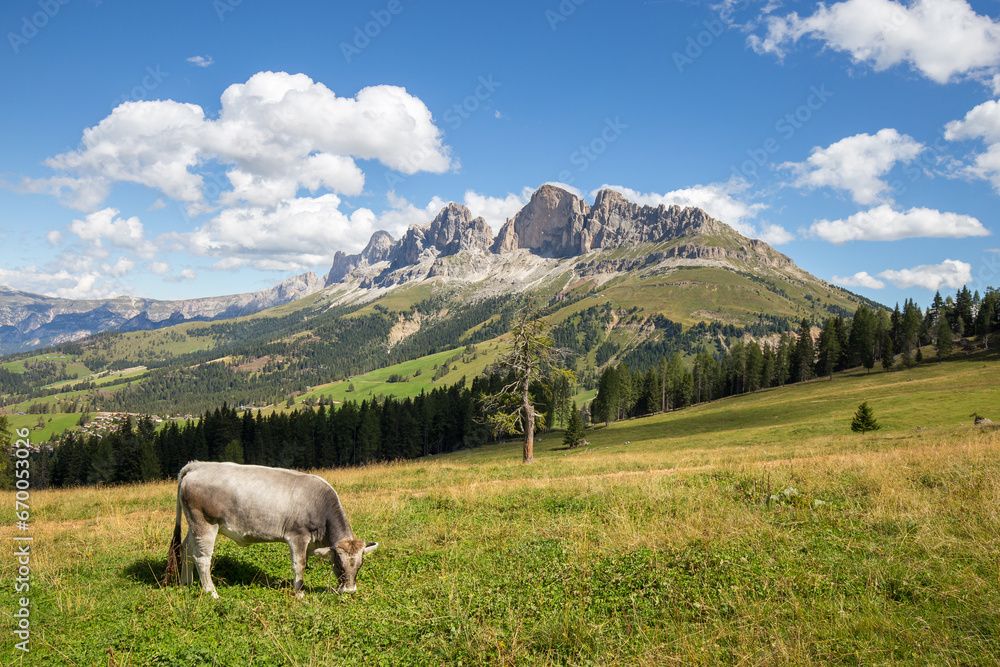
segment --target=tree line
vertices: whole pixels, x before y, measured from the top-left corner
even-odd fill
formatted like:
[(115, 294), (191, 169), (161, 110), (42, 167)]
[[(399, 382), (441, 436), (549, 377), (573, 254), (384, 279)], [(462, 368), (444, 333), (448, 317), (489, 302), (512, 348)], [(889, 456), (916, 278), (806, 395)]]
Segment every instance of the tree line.
[(470, 389), (464, 381), (405, 399), (373, 399), (264, 415), (260, 411), (238, 410), (228, 405), (204, 413), (199, 420), (172, 422), (158, 430), (150, 417), (129, 418), (115, 431), (102, 435), (71, 434), (50, 454), (44, 450), (36, 463), (36, 480), (43, 479), (54, 487), (107, 483), (134, 483), (175, 477), (184, 464), (192, 460), (224, 461), (304, 469), (363, 465), (367, 463), (440, 454), (480, 445), (487, 441), (490, 431), (477, 407), (475, 396), (488, 389), (491, 379), (479, 377)]
[(774, 342), (737, 339), (720, 356), (701, 350), (687, 365), (679, 351), (660, 357), (643, 368), (631, 368), (627, 360), (606, 367), (600, 376), (597, 395), (589, 408), (594, 422), (606, 422), (660, 412), (730, 396), (807, 380), (860, 366), (870, 371), (877, 364), (888, 370), (900, 364), (906, 367), (923, 359), (919, 347), (934, 344), (941, 359), (951, 353), (954, 336), (975, 336), (985, 348), (990, 334), (1000, 330), (1000, 291), (990, 286), (983, 297), (962, 287), (953, 299), (936, 294), (931, 306), (923, 312), (910, 298), (892, 311), (860, 305), (850, 320), (839, 316), (827, 318), (816, 337), (808, 319), (802, 318), (795, 336), (784, 333)]

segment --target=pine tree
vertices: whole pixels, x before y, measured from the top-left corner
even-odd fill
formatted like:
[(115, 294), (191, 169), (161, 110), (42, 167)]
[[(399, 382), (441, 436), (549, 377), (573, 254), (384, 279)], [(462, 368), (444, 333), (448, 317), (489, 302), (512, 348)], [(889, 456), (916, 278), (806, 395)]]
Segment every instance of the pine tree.
[(952, 331), (949, 325), (947, 317), (941, 317), (936, 331), (937, 337), (936, 347), (939, 363), (947, 356), (951, 354), (953, 348), (952, 339)]
[(985, 349), (988, 349), (988, 338), (991, 333), (996, 314), (997, 296), (997, 292), (990, 292), (986, 296), (980, 303), (975, 322), (975, 332), (977, 336), (981, 338)]
[(244, 463), (244, 454), (243, 447), (240, 441), (234, 438), (227, 443), (221, 455), (220, 460), (224, 462)]
[(903, 340), (901, 350), (905, 352), (904, 361), (904, 365), (908, 366), (913, 363), (914, 353), (919, 351), (920, 342), (919, 337), (922, 320), (922, 316), (919, 308), (912, 299), (907, 299), (904, 303), (903, 317), (902, 322), (902, 334)]
[(791, 355), (791, 380), (795, 382), (808, 380), (813, 376), (815, 356), (815, 350), (811, 333), (811, 327), (807, 319), (803, 318), (801, 322), (797, 340)]
[(974, 327), (973, 306), (973, 298), (967, 286), (964, 286), (957, 292), (954, 304), (955, 330), (961, 333), (972, 331)]
[(882, 366), (885, 371), (890, 371), (893, 367), (895, 357), (891, 332), (892, 331), (886, 330), (882, 332), (882, 339), (880, 344), (881, 354), (881, 360)]
[(617, 371), (614, 366), (609, 365), (603, 372), (599, 381), (597, 394), (592, 404), (592, 416), (594, 420), (608, 424), (613, 420), (617, 420), (618, 409), (621, 394), (620, 383)]
[(572, 410), (568, 419), (568, 423), (564, 437), (564, 444), (570, 448), (574, 448), (580, 444), (584, 439), (584, 430), (581, 417), (575, 400), (572, 405)]
[(836, 327), (834, 318), (827, 319), (819, 339), (819, 356), (817, 364), (817, 373), (820, 375), (828, 375), (832, 381), (834, 371), (837, 366), (840, 356), (839, 342), (837, 338)]
[(860, 404), (853, 418), (851, 425), (852, 431), (863, 433), (870, 431), (880, 430), (881, 426), (875, 418), (872, 408), (868, 405), (867, 401)]

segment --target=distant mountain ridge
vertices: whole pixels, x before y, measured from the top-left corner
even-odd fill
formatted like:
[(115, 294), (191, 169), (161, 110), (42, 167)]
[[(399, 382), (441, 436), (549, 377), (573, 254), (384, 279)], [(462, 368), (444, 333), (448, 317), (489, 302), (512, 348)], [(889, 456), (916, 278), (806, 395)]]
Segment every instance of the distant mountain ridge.
[[(645, 256), (646, 264), (675, 258), (720, 261), (731, 259), (774, 267), (795, 267), (794, 262), (762, 241), (743, 237), (730, 227), (698, 208), (660, 205), (656, 207), (635, 204), (613, 189), (597, 192), (593, 207), (566, 190), (547, 184), (535, 191), (527, 204), (503, 225), (495, 237), (483, 217), (474, 218), (467, 207), (451, 202), (428, 224), (411, 226), (398, 241), (385, 231), (377, 231), (360, 253), (349, 255), (338, 251), (326, 280), (327, 287), (355, 280), (361, 288), (386, 287), (444, 274), (456, 275), (437, 260), (467, 251), (470, 255), (485, 259), (473, 272), (474, 279), (482, 275), (484, 266), (492, 265), (499, 269), (509, 263), (507, 257), (523, 249), (537, 258), (563, 260), (586, 255), (599, 250), (607, 251), (649, 244), (673, 243), (683, 239), (692, 241)], [(635, 268), (635, 261), (620, 263), (620, 271)], [(579, 269), (593, 269), (595, 261), (581, 263)], [(602, 264), (603, 270), (611, 270), (611, 264)]]
[(93, 334), (109, 330), (124, 331), (148, 330), (190, 321), (204, 321), (230, 318), (250, 314), (305, 297), (322, 289), (325, 283), (311, 271), (288, 279), (271, 288), (250, 293), (173, 301), (163, 301), (125, 296), (96, 300), (70, 300), (34, 294), (0, 286), (0, 352), (5, 354), (27, 349), (77, 340)]

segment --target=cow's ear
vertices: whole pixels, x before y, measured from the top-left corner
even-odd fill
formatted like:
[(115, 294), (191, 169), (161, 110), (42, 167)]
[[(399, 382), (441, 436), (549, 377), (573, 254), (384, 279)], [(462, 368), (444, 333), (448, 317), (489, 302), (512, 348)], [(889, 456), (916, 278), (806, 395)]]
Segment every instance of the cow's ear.
[(379, 543), (375, 542), (367, 543), (363, 551), (364, 554), (368, 554), (377, 549)]
[(332, 550), (328, 547), (321, 547), (323, 548), (318, 548), (313, 551), (314, 555), (321, 557), (328, 557)]

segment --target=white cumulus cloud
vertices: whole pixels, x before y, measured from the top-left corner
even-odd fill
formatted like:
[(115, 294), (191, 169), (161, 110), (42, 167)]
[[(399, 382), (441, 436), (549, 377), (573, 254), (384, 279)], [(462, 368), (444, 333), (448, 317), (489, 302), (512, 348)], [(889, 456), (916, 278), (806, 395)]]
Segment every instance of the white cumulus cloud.
[(832, 278), (832, 282), (843, 286), (854, 287), (864, 287), (874, 289), (881, 289), (885, 287), (885, 283), (870, 275), (865, 270), (848, 277), (842, 277), (835, 275)]
[(887, 270), (880, 272), (877, 276), (892, 283), (899, 288), (921, 287), (934, 292), (942, 287), (957, 289), (968, 283), (972, 282), (971, 265), (962, 261), (948, 259), (939, 264), (933, 265), (922, 265), (908, 269), (896, 270)]
[[(314, 192), (323, 189), (345, 194), (361, 194), (365, 178), (355, 159), (376, 160), (407, 175), (422, 171), (443, 173), (454, 164), (426, 105), (399, 86), (378, 85), (362, 89), (353, 97), (338, 97), (331, 89), (301, 73), (259, 72), (244, 83), (233, 84), (223, 92), (218, 118), (210, 118), (200, 106), (169, 100), (125, 102), (99, 123), (83, 132), (82, 148), (49, 158), (45, 164), (59, 174), (47, 179), (25, 179), (18, 187), (23, 190), (50, 192), (82, 210), (99, 205), (116, 182), (139, 183), (202, 212), (206, 197), (214, 193), (222, 205), (272, 206), (304, 189)], [(222, 164), (227, 176), (221, 180), (210, 168)]]
[(68, 299), (94, 299), (107, 298), (124, 292), (117, 280), (112, 280), (106, 272), (92, 268), (81, 270), (76, 267), (64, 268), (54, 262), (49, 266), (40, 267), (34, 266), (22, 266), (11, 269), (0, 268), (0, 284), (6, 284), (27, 292)]
[(975, 218), (971, 216), (917, 207), (905, 211), (897, 211), (888, 205), (882, 205), (857, 213), (843, 220), (820, 220), (813, 223), (807, 232), (837, 245), (856, 240), (891, 241), (909, 238), (957, 238), (989, 236), (990, 232)]
[(126, 257), (119, 257), (114, 264), (106, 263), (102, 264), (102, 271), (115, 277), (122, 277), (136, 267), (136, 262)]
[(260, 270), (295, 271), (329, 263), (336, 250), (356, 251), (365, 246), (375, 228), (376, 216), (368, 209), (358, 209), (349, 216), (340, 211), (341, 200), (337, 195), (329, 193), (318, 197), (305, 197), (283, 200), (273, 207), (248, 207), (226, 209), (192, 232), (172, 235), (170, 239), (178, 242), (195, 255), (220, 258), (220, 265), (214, 268), (229, 269), (248, 264)]
[(979, 105), (969, 111), (963, 119), (949, 122), (945, 128), (945, 138), (951, 141), (957, 141), (973, 139), (981, 139), (986, 145), (986, 150), (974, 156), (972, 163), (959, 169), (959, 173), (976, 178), (990, 181), (996, 191), (1000, 194), (1000, 101), (990, 100)]
[(794, 234), (779, 225), (771, 223), (761, 223), (758, 238), (773, 246), (788, 243), (794, 239)]
[(125, 219), (119, 217), (119, 210), (114, 208), (106, 208), (86, 215), (83, 219), (74, 220), (68, 227), (68, 231), (98, 250), (98, 255), (107, 254), (106, 244), (131, 251), (145, 259), (150, 259), (155, 253), (157, 247), (145, 237), (143, 225), (136, 216)]
[(473, 215), (483, 217), (495, 233), (506, 223), (507, 219), (514, 217), (530, 200), (533, 190), (529, 187), (524, 187), (520, 193), (509, 193), (501, 198), (478, 193), (472, 190), (465, 191), (464, 204), (469, 208)]
[(900, 64), (906, 64), (930, 80), (943, 84), (967, 76), (976, 76), (987, 82), (1000, 64), (1000, 24), (987, 15), (977, 14), (966, 0), (916, 0), (908, 4), (887, 0), (848, 0), (827, 6), (821, 3), (811, 16), (801, 17), (795, 12), (784, 15), (770, 15), (763, 20), (767, 28), (765, 36), (751, 35), (747, 43), (759, 53), (768, 53), (783, 57), (789, 47), (806, 37), (816, 39), (828, 48), (849, 54), (855, 62), (868, 64), (878, 72)]
[(883, 178), (897, 162), (909, 163), (924, 149), (923, 145), (912, 138), (891, 128), (885, 128), (872, 135), (864, 133), (842, 139), (825, 148), (815, 147), (806, 162), (785, 162), (780, 168), (792, 170), (796, 177), (792, 185), (801, 188), (830, 187), (847, 191), (858, 204), (872, 204), (884, 198), (891, 187)]

